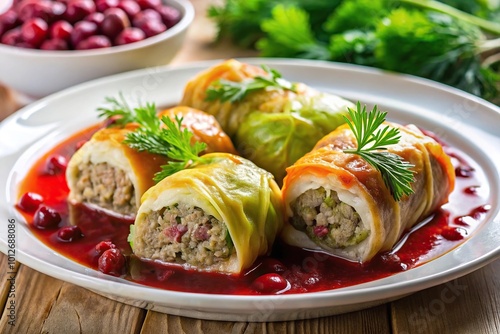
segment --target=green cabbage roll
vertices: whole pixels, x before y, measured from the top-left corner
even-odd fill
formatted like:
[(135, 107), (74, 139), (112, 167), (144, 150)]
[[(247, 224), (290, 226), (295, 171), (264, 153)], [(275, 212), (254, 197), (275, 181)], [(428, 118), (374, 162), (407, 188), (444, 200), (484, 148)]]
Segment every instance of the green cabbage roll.
[(214, 116), (218, 121), (223, 129), (231, 138), (240, 154), (273, 174), (280, 186), (285, 175), (285, 169), (313, 148), (316, 142), (345, 122), (344, 116), (348, 115), (347, 108), (355, 108), (354, 104), (338, 96), (319, 92), (303, 83), (293, 82), (294, 91), (274, 87), (259, 89), (251, 92), (242, 99), (234, 102), (209, 99), (207, 93), (212, 85), (222, 80), (236, 84), (247, 83), (257, 77), (269, 77), (269, 73), (262, 68), (230, 59), (214, 66), (200, 73), (188, 82), (185, 88), (181, 104), (200, 109)]
[(228, 153), (213, 153), (202, 156), (209, 163), (180, 171), (164, 179), (147, 191), (143, 196), (129, 239), (134, 253), (141, 258), (177, 264), (203, 271), (211, 271), (230, 274), (239, 274), (253, 264), (257, 257), (269, 253), (273, 243), (283, 224), (283, 208), (281, 192), (272, 175), (246, 159)]
[(240, 154), (252, 161), (260, 167), (265, 169), (274, 175), (280, 185), (286, 173), (285, 169), (290, 166), (314, 147), (316, 142), (345, 122), (344, 116), (348, 115), (347, 108), (355, 108), (352, 103), (337, 96), (323, 93), (313, 96), (298, 96), (289, 101), (288, 105), (282, 113), (271, 113), (259, 111), (255, 111), (247, 115), (240, 126), (234, 139), (235, 145)]

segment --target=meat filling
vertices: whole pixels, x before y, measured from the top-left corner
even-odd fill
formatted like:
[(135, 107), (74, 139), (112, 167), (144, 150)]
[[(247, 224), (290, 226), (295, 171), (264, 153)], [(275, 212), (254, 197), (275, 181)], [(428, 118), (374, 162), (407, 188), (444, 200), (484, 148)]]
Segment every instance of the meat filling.
[(354, 245), (359, 243), (368, 237), (369, 231), (361, 226), (361, 218), (354, 208), (340, 201), (335, 191), (326, 190), (322, 187), (319, 188), (307, 190), (291, 203), (293, 215), (289, 222), (297, 229), (304, 232), (314, 241), (319, 244), (325, 244), (332, 248), (343, 248)]
[(137, 211), (134, 186), (123, 170), (113, 167), (106, 163), (93, 164), (89, 162), (80, 166), (76, 186), (75, 198), (78, 202), (94, 204), (102, 208), (107, 209), (120, 214), (127, 215), (134, 215)]
[(227, 228), (224, 224), (198, 207), (178, 204), (164, 208), (160, 211), (151, 212), (146, 218), (144, 232), (140, 237), (143, 241), (144, 249), (136, 250), (139, 255), (147, 258), (164, 261), (201, 267), (209, 266), (228, 259), (234, 250)]

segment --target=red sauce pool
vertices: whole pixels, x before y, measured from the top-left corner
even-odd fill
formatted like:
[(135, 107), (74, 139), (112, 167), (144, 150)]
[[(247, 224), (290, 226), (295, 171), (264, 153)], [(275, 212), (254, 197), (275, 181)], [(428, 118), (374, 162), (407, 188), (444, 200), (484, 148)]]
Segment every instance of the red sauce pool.
[(63, 242), (57, 236), (58, 228), (70, 225), (68, 220), (69, 210), (66, 200), (68, 192), (64, 170), (50, 169), (47, 164), (50, 159), (59, 155), (69, 160), (81, 142), (87, 140), (100, 127), (96, 125), (73, 136), (52, 149), (32, 167), (20, 185), (19, 197), (28, 192), (38, 193), (44, 197), (44, 204), (58, 211), (62, 219), (57, 228), (42, 230), (34, 227), (32, 215), (20, 210), (33, 234), (46, 245), (74, 261), (97, 270), (98, 255), (95, 246), (101, 241), (111, 240), (127, 257), (127, 271), (122, 277), (127, 280), (154, 287), (177, 291), (222, 294), (249, 295), (268, 293), (256, 290), (252, 284), (257, 278), (269, 273), (277, 273), (287, 280), (287, 288), (278, 292), (287, 294), (313, 292), (344, 287), (371, 281), (409, 270), (449, 251), (465, 241), (481, 223), (490, 208), (487, 202), (489, 188), (479, 167), (467, 155), (453, 148), (445, 146), (446, 151), (452, 158), (457, 174), (455, 189), (450, 197), (450, 201), (425, 222), (418, 225), (406, 233), (392, 251), (379, 254), (368, 263), (359, 264), (325, 254), (292, 247), (276, 241), (270, 256), (260, 258), (242, 275), (237, 277), (223, 274), (197, 272), (176, 266), (141, 260), (134, 256), (127, 241), (129, 226), (134, 221), (115, 218), (82, 206), (72, 207), (72, 214), (76, 217), (84, 236), (71, 242)]

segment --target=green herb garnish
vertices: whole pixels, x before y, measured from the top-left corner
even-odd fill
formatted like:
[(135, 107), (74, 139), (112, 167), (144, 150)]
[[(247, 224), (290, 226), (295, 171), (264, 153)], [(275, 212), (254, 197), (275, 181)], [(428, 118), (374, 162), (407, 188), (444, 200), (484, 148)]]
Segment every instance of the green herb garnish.
[[(105, 100), (109, 105), (108, 107), (101, 107), (96, 110), (99, 112), (99, 117), (103, 117), (109, 120), (113, 120), (113, 123), (109, 126), (123, 126), (130, 123), (137, 122), (137, 111), (129, 106), (127, 102), (122, 93), (120, 93), (118, 99), (113, 97), (106, 97)], [(156, 113), (156, 109), (154, 112)]]
[[(167, 164), (161, 166), (162, 171), (155, 174), (154, 179), (157, 182), (181, 170), (197, 165), (206, 163), (206, 159), (199, 157), (199, 154), (206, 149), (207, 145), (202, 142), (191, 143), (193, 133), (187, 129), (181, 129), (182, 118), (175, 117), (175, 122), (164, 115), (161, 120), (164, 125), (166, 125), (166, 129), (162, 127), (157, 137), (158, 142), (168, 143), (169, 145), (166, 156), (171, 159), (177, 161), (171, 161)], [(143, 136), (136, 136), (133, 140), (137, 140), (134, 143), (139, 150), (140, 150), (142, 139), (150, 135), (146, 134)], [(132, 138), (127, 138), (127, 143), (132, 144)]]
[(270, 57), (316, 59), (359, 64), (423, 77), (450, 85), (489, 100), (496, 104), (500, 104), (500, 6), (498, 1), (475, 0), (331, 0), (225, 0), (208, 7), (208, 15), (217, 25), (219, 38), (230, 39), (237, 45), (259, 51), (259, 56)]
[(268, 77), (262, 76), (258, 76), (238, 82), (231, 81), (224, 79), (217, 80), (209, 86), (206, 92), (206, 101), (212, 101), (219, 100), (222, 102), (237, 102), (242, 100), (250, 93), (256, 91), (265, 89), (269, 90), (276, 89), (295, 91), (295, 85), (284, 79), (279, 72), (264, 65), (261, 66), (269, 76)]
[(352, 120), (347, 119), (347, 123), (351, 129), (357, 141), (357, 148), (343, 150), (342, 152), (356, 154), (360, 156), (367, 162), (381, 173), (384, 182), (389, 189), (394, 199), (398, 201), (405, 195), (409, 195), (414, 192), (410, 184), (415, 180), (411, 168), (415, 166), (406, 161), (399, 156), (387, 151), (387, 146), (397, 144), (400, 139), (400, 133), (399, 129), (387, 126), (379, 128), (384, 122), (387, 113), (379, 111), (376, 106), (368, 113), (365, 105), (362, 109), (358, 101), (356, 111), (349, 108), (347, 109)]
[(120, 100), (113, 98), (107, 98), (106, 101), (111, 104), (111, 108), (99, 108), (100, 116), (113, 119), (115, 121), (110, 126), (123, 126), (129, 123), (137, 123), (141, 126), (134, 131), (127, 134), (124, 143), (130, 147), (138, 151), (144, 151), (165, 156), (174, 161), (170, 161), (165, 165), (161, 166), (162, 170), (154, 175), (154, 179), (157, 183), (166, 177), (191, 166), (204, 163), (204, 159), (198, 155), (206, 149), (206, 144), (201, 142), (190, 143), (194, 134), (187, 129), (181, 129), (182, 119), (176, 116), (174, 121), (164, 115), (160, 120), (157, 114), (157, 109), (154, 103), (149, 103), (144, 107), (130, 108), (120, 93)]

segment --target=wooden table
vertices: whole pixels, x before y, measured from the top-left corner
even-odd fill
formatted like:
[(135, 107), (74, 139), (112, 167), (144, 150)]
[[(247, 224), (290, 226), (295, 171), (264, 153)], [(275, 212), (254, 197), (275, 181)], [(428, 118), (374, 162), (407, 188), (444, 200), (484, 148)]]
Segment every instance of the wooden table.
[[(393, 302), (361, 311), (341, 315), (309, 320), (269, 323), (226, 322), (199, 320), (154, 312), (113, 301), (82, 288), (47, 276), (21, 264), (17, 264), (16, 289), (16, 300), (17, 310), (15, 327), (9, 325), (7, 297), (9, 286), (6, 255), (0, 254), (0, 277), (1, 287), (0, 302), (3, 311), (0, 321), (0, 333), (200, 333), (358, 333), (500, 333), (500, 261), (496, 261), (473, 273), (451, 282), (457, 289), (453, 298), (445, 297), (450, 285), (445, 284), (430, 288)], [(177, 64), (198, 60), (251, 56), (256, 53), (237, 49), (225, 43), (211, 45), (215, 31), (214, 24), (204, 17), (208, 1), (192, 0), (196, 10), (196, 19), (189, 31), (186, 43), (173, 62)], [(15, 94), (0, 85), (0, 120), (19, 108)]]

